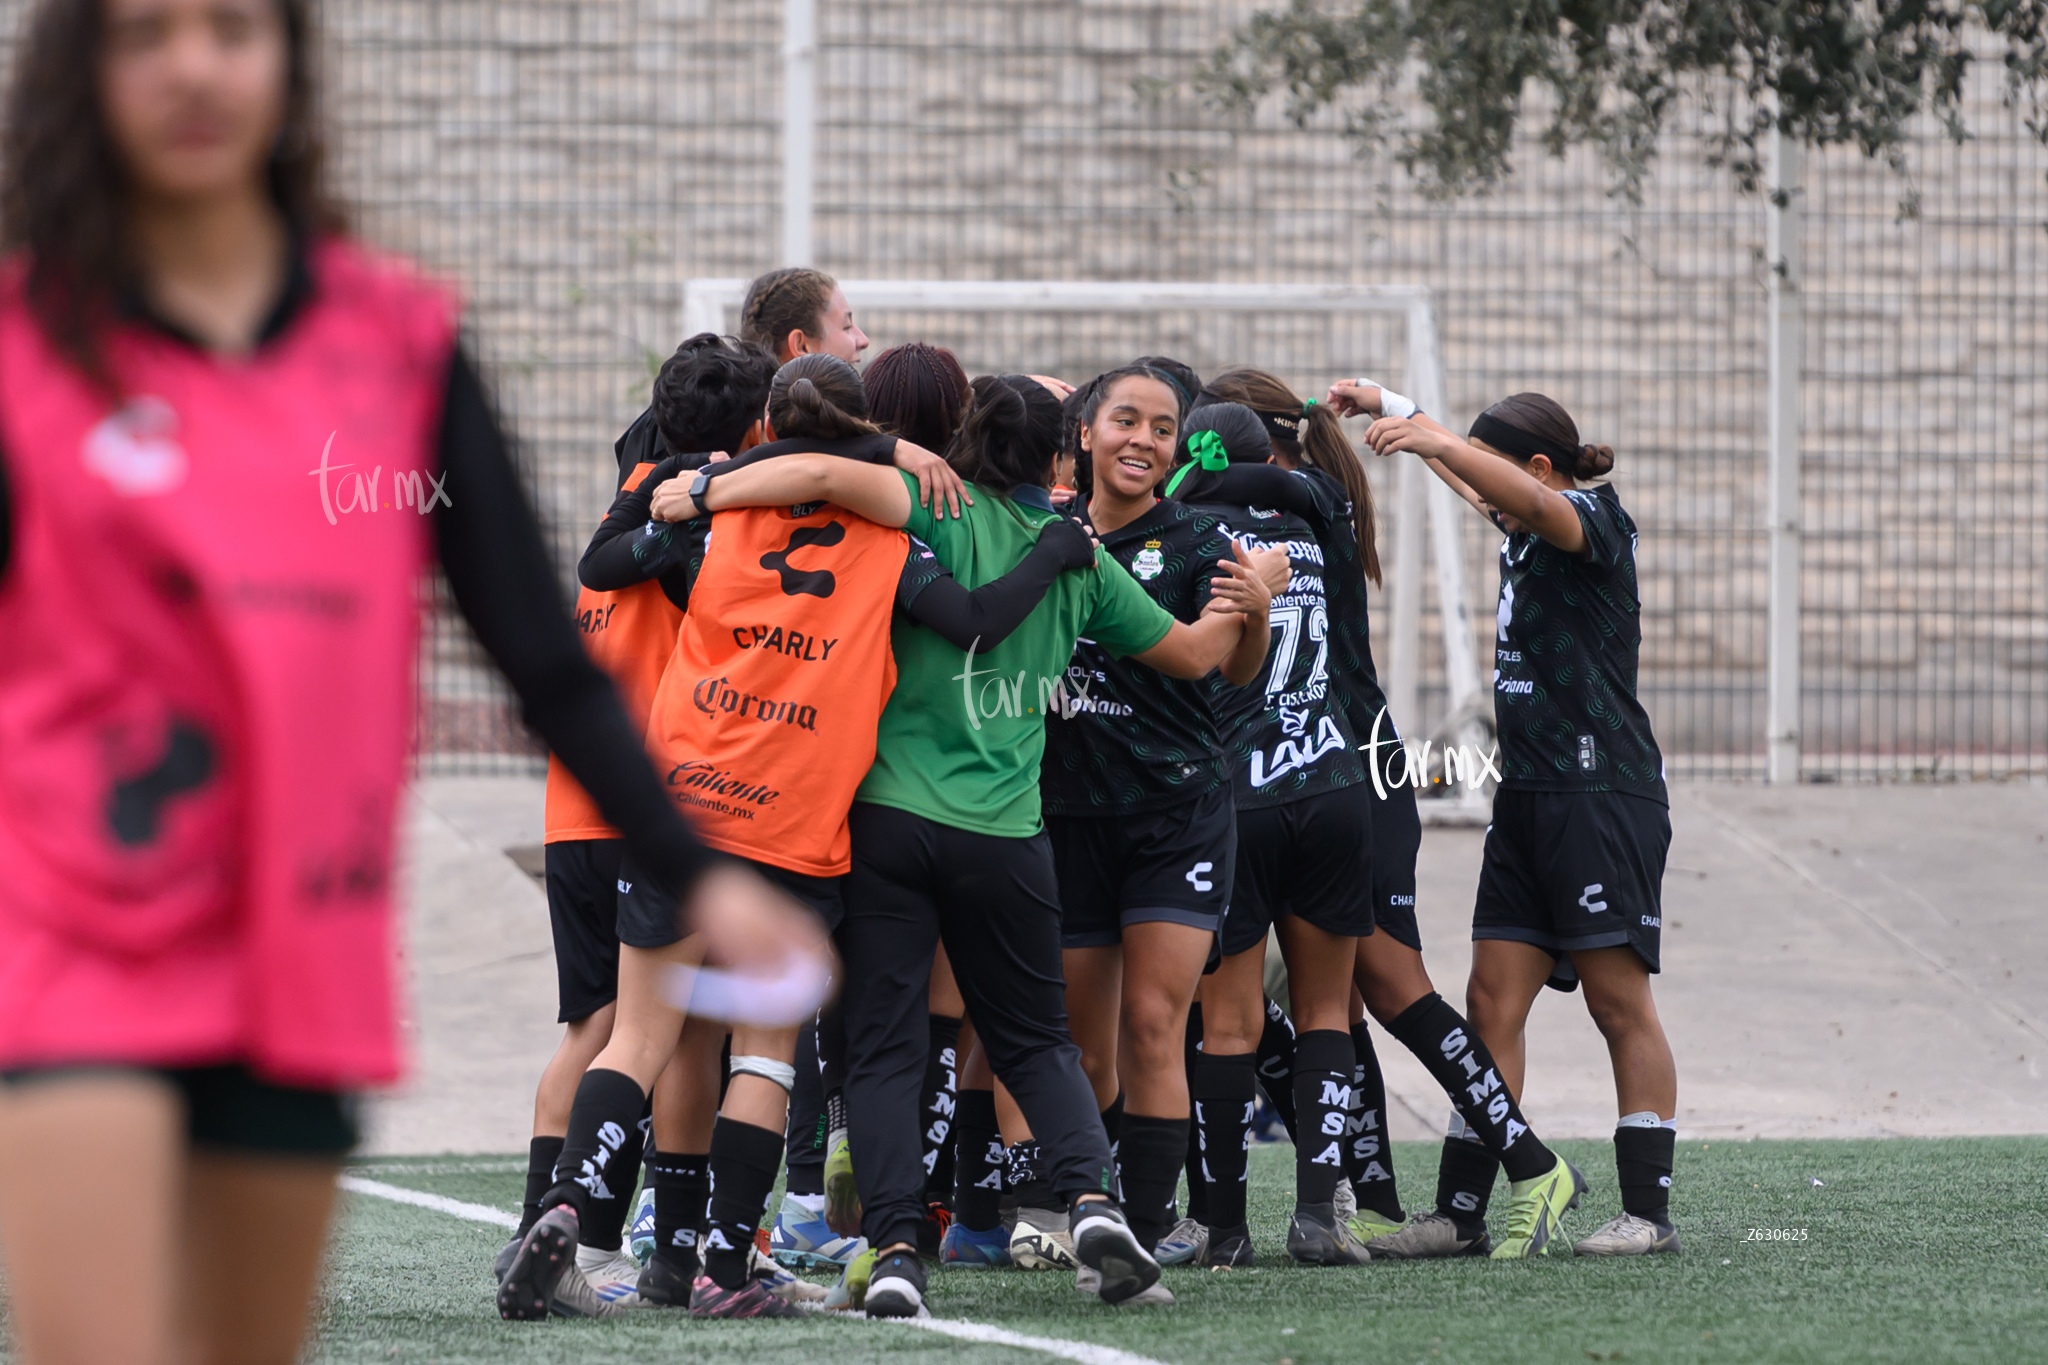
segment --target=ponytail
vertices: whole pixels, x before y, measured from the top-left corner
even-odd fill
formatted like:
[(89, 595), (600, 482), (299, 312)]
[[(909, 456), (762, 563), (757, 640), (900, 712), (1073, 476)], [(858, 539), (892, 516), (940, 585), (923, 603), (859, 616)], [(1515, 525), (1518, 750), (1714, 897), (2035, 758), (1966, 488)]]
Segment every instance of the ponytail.
[(1024, 375), (980, 376), (970, 383), (971, 398), (965, 417), (946, 453), (947, 461), (962, 478), (1005, 497), (1024, 486), (1044, 487), (1060, 447), (1061, 405), (1044, 386)]
[(768, 397), (768, 416), (777, 436), (831, 439), (877, 434), (880, 429), (868, 419), (867, 399), (858, 374), (848, 362), (826, 353), (810, 353), (791, 360), (776, 372)]
[(1377, 586), (1383, 582), (1377, 547), (1376, 515), (1370, 485), (1333, 409), (1313, 401), (1304, 402), (1286, 383), (1268, 372), (1240, 367), (1216, 376), (1206, 387), (1217, 397), (1246, 405), (1259, 415), (1272, 439), (1274, 451), (1286, 465), (1310, 465), (1340, 482), (1351, 504), (1352, 526), (1366, 576)]
[(1499, 400), (1474, 420), (1469, 435), (1524, 464), (1539, 453), (1576, 481), (1599, 478), (1612, 471), (1616, 454), (1610, 446), (1582, 444), (1576, 423), (1561, 405), (1543, 394), (1524, 392)]
[(1353, 527), (1365, 574), (1377, 586), (1382, 585), (1382, 571), (1376, 545), (1376, 516), (1371, 490), (1361, 462), (1355, 455), (1334, 410), (1325, 404), (1312, 404), (1308, 407), (1301, 447), (1301, 462), (1319, 469), (1340, 481), (1351, 503)]

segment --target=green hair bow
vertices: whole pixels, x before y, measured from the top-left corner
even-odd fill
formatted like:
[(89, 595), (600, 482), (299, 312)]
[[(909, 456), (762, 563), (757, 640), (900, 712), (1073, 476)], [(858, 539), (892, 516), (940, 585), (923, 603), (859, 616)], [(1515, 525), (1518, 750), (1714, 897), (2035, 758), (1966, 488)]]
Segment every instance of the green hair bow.
[(1167, 486), (1165, 496), (1172, 497), (1180, 484), (1190, 472), (1197, 468), (1216, 473), (1228, 468), (1229, 462), (1223, 438), (1215, 430), (1203, 430), (1191, 434), (1185, 443), (1192, 460), (1177, 472)]

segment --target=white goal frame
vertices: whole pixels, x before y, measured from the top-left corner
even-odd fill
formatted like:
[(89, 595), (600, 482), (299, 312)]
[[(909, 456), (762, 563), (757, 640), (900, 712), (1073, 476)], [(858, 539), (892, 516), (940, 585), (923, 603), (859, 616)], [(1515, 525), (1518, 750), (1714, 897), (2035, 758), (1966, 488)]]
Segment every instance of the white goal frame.
[[(1426, 285), (1402, 283), (1364, 285), (1167, 282), (848, 280), (839, 285), (857, 309), (960, 312), (1137, 313), (1173, 310), (1314, 313), (1384, 312), (1405, 315), (1407, 335), (1407, 381), (1420, 408), (1447, 420), (1444, 368), (1432, 292)], [(1388, 698), (1391, 713), (1416, 727), (1422, 620), (1423, 537), (1408, 532), (1429, 519), (1449, 696), (1447, 714), (1454, 717), (1480, 694), (1481, 686), (1472, 630), (1473, 618), (1458, 527), (1465, 510), (1459, 499), (1414, 456), (1405, 455), (1397, 469)], [(729, 331), (750, 281), (736, 278), (692, 278), (684, 283), (681, 335)], [(1468, 782), (1461, 806), (1472, 807), (1478, 794)]]

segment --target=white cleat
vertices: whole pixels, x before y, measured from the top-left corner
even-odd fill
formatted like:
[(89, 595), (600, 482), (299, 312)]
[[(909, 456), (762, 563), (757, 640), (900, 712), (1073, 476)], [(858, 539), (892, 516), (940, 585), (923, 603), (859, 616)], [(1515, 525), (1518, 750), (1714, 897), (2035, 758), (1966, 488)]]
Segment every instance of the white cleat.
[[(599, 1299), (619, 1309), (646, 1307), (637, 1292), (641, 1266), (623, 1247), (610, 1250), (579, 1246), (576, 1253), (576, 1269), (587, 1283), (591, 1292)], [(562, 1296), (558, 1288), (557, 1299)]]
[(1065, 1211), (1020, 1207), (1011, 1235), (1010, 1250), (1013, 1263), (1023, 1270), (1072, 1270), (1079, 1266)]
[(1605, 1257), (1676, 1253), (1681, 1250), (1676, 1228), (1623, 1213), (1575, 1244), (1573, 1250), (1576, 1255)]

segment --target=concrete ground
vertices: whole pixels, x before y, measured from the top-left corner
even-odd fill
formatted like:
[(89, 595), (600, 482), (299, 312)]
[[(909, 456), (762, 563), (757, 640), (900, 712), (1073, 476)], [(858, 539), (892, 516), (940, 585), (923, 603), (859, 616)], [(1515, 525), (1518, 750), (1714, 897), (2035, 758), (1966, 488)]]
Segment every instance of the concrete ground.
[[(1704, 1138), (2048, 1133), (2048, 1088), (2041, 1084), (2048, 1043), (2048, 784), (1809, 788), (1690, 783), (1673, 790), (1674, 840), (1664, 890), (1664, 965), (1657, 996), (1679, 1061), (1681, 1133)], [(536, 779), (431, 779), (414, 787), (410, 824), (413, 1081), (372, 1105), (371, 1153), (507, 1152), (525, 1149), (534, 1083), (558, 1036), (548, 921), (543, 893), (504, 850), (541, 841), (541, 783)], [(1616, 1116), (1604, 1045), (1577, 997), (1546, 993), (1532, 1016), (1525, 1108), (1542, 1132), (1563, 1136), (1604, 1136)], [(1469, 920), (1483, 836), (1478, 829), (1425, 830), (1418, 902), (1427, 959), (1438, 987), (1457, 1003), (1469, 964)], [(1448, 1113), (1447, 1101), (1419, 1065), (1381, 1032), (1394, 1138), (1434, 1137)]]

